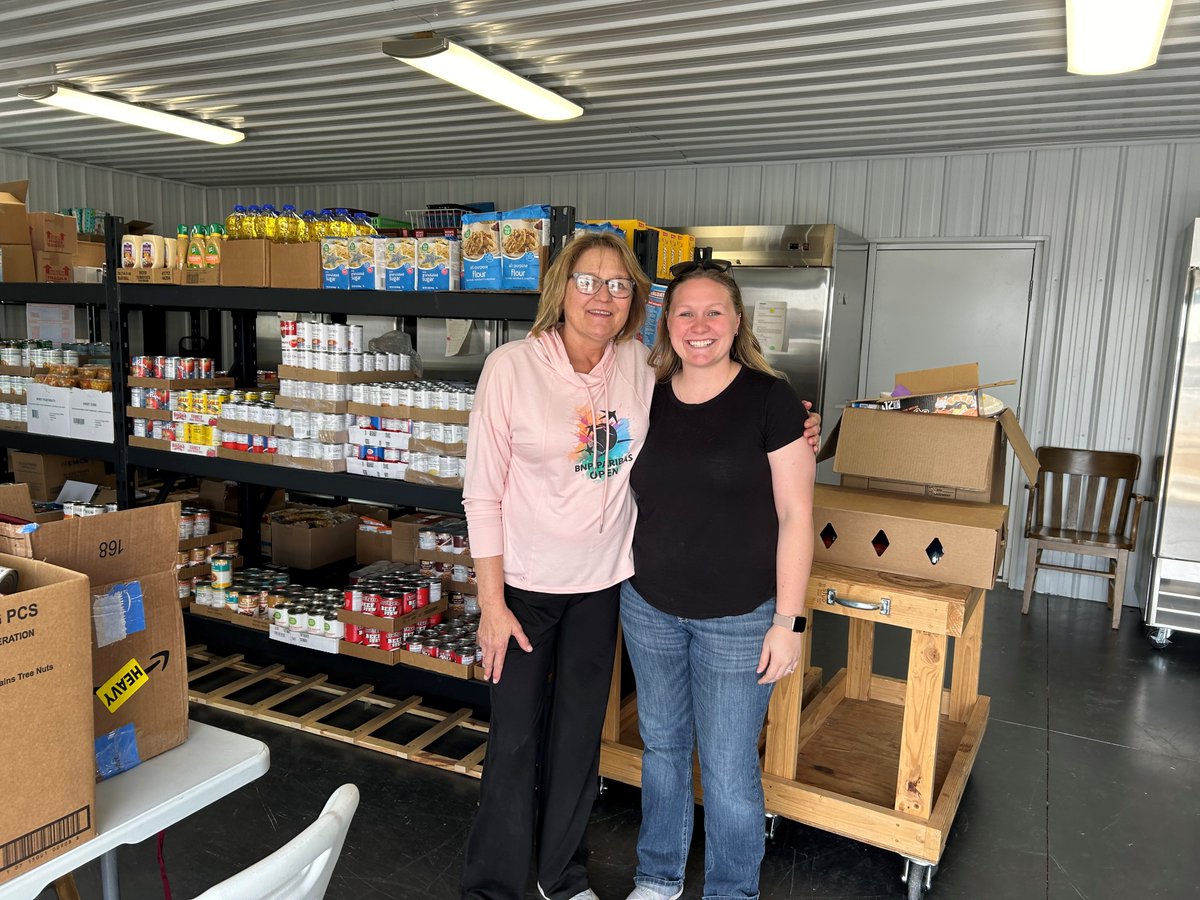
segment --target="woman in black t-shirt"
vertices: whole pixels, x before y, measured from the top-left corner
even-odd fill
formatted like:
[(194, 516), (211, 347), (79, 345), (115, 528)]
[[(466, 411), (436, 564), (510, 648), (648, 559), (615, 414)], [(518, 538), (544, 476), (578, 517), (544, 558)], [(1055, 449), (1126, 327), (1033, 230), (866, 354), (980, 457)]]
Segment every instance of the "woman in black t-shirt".
[(635, 575), (621, 587), (621, 619), (637, 682), (639, 726), (645, 747), (642, 760), (642, 813), (635, 889), (628, 900), (657, 900), (680, 897), (693, 820), (692, 749), (698, 741), (705, 808), (705, 897), (757, 898), (763, 843), (763, 800), (757, 746), (773, 684), (796, 668), (801, 658), (804, 599), (813, 551), (811, 511), (815, 465), (813, 451), (803, 437), (806, 410), (787, 383), (769, 366), (753, 333), (742, 324), (743, 303), (726, 261), (678, 265), (664, 300), (657, 340), (649, 359), (657, 374), (647, 438), (630, 476), (639, 509), (633, 544)]

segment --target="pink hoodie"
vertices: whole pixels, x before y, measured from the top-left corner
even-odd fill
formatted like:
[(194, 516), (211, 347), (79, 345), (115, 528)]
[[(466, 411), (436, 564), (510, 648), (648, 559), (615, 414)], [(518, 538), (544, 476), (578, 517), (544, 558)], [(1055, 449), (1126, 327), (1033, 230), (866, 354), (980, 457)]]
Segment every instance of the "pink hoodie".
[(645, 346), (635, 340), (609, 345), (596, 369), (586, 375), (573, 371), (557, 329), (500, 347), (486, 359), (471, 416), (463, 503), (467, 516), (473, 557), (504, 556), (505, 582), (520, 589), (549, 593), (582, 593), (612, 586), (634, 573), (631, 551), (636, 508), (629, 486), (629, 471), (645, 440), (654, 381)]

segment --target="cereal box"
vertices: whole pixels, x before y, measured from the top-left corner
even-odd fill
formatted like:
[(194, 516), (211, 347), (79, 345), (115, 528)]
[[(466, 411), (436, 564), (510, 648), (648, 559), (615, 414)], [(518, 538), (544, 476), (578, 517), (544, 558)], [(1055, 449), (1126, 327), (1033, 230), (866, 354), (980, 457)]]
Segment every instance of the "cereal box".
[(321, 237), (322, 287), (328, 289), (349, 289), (350, 285), (349, 268), (349, 239), (345, 237)]
[(550, 206), (532, 205), (501, 213), (500, 236), (502, 256), (502, 288), (506, 290), (518, 290), (535, 291), (539, 289), (541, 276), (548, 262), (550, 230)]
[(502, 286), (502, 260), (499, 246), (500, 224), (500, 214), (495, 212), (464, 214), (462, 218), (462, 287), (466, 290), (500, 290)]
[(347, 238), (349, 290), (384, 290), (384, 269), (382, 265), (383, 253), (383, 239), (375, 235), (358, 235)]
[(440, 230), (416, 230), (416, 291), (434, 291), (457, 290), (459, 286), (461, 266), (459, 232), (455, 229)]
[(385, 290), (411, 292), (416, 290), (416, 239), (412, 237), (388, 237), (383, 239), (382, 246)]

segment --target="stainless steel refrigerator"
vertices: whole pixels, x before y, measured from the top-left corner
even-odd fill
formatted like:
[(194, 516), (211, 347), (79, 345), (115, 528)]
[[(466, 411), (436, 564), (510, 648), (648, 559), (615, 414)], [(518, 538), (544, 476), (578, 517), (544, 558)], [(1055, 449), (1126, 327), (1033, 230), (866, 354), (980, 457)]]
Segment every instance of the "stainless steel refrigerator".
[(1200, 633), (1200, 219), (1190, 227), (1184, 249), (1188, 268), (1185, 290), (1174, 313), (1173, 340), (1168, 346), (1173, 355), (1173, 368), (1168, 378), (1163, 414), (1162, 471), (1158, 489), (1152, 566), (1148, 593), (1143, 599), (1144, 622), (1155, 629), (1150, 635), (1155, 642), (1164, 645), (1173, 630)]
[[(748, 323), (760, 340), (769, 363), (785, 374), (801, 399), (811, 400), (824, 417), (823, 429), (827, 434), (840, 417), (839, 408), (857, 396), (865, 298), (868, 244), (862, 239), (829, 226), (789, 225), (781, 226), (694, 226), (669, 228), (695, 236), (698, 247), (712, 247), (714, 258), (731, 260), (734, 275), (743, 296)], [(812, 265), (817, 233), (833, 233), (832, 266)], [(829, 460), (818, 467), (818, 479), (829, 484), (838, 482)], [(773, 340), (774, 350), (766, 349), (767, 340)]]

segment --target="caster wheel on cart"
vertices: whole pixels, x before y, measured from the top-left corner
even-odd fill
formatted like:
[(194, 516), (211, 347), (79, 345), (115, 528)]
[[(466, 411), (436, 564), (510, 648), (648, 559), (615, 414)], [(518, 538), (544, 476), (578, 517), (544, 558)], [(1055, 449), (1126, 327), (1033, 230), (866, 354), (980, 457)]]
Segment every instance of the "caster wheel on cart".
[(780, 817), (774, 814), (767, 813), (765, 820), (765, 840), (772, 841), (775, 839)]
[(1153, 646), (1157, 649), (1165, 649), (1170, 643), (1170, 638), (1173, 633), (1173, 629), (1166, 627), (1155, 627), (1150, 630), (1149, 634), (1149, 638)]
[(936, 865), (930, 865), (906, 858), (901, 880), (907, 887), (907, 900), (921, 900), (925, 892), (931, 888), (933, 875), (936, 871)]

